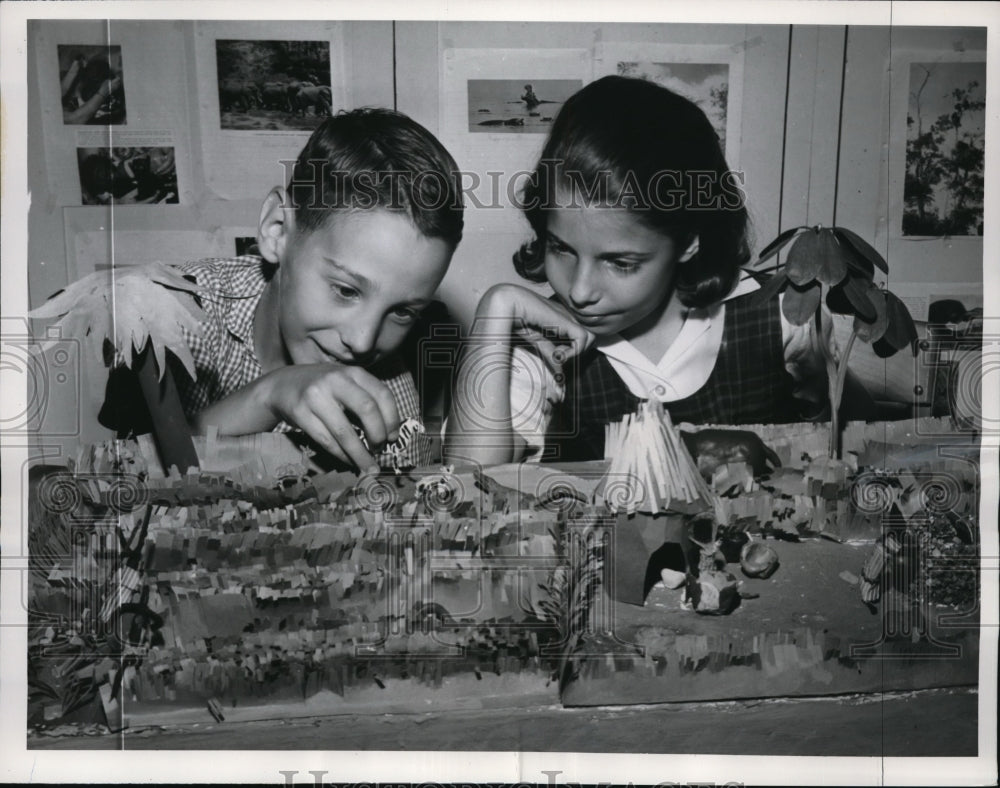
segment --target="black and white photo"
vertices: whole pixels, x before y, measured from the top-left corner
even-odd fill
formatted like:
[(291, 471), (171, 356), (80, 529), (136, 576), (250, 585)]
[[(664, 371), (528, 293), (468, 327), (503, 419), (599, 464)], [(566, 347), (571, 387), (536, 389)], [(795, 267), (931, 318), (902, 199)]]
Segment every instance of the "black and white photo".
[(308, 41), (239, 40), (218, 40), (216, 44), (218, 71), (218, 94), (221, 128), (229, 130), (273, 131), (282, 130), (307, 130), (315, 128), (323, 118), (330, 116), (334, 110), (330, 79), (330, 42)]
[(995, 48), (1000, 16), (980, 4), (800, 3), (592, 6), (587, 13), (518, 2), (505, 9), (327, 3), (274, 5), (104, 4), (0, 3), (3, 101), (0, 570), (0, 773), (27, 782), (240, 781), (295, 785), (520, 782), (524, 784), (996, 784), (1000, 330), (997, 254)]
[(121, 46), (58, 45), (60, 87), (64, 123), (74, 125), (124, 125), (127, 121)]

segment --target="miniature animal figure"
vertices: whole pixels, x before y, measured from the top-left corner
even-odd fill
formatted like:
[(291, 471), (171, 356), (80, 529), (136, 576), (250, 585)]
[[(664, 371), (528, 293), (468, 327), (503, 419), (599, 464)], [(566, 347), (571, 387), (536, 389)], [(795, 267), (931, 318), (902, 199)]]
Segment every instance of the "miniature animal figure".
[(781, 465), (780, 458), (771, 448), (764, 444), (760, 437), (751, 431), (744, 430), (704, 429), (696, 432), (681, 432), (681, 436), (689, 452), (696, 462), (700, 472), (706, 479), (710, 479), (717, 468), (727, 463), (744, 462), (751, 468), (755, 476), (760, 476)]
[[(416, 435), (426, 433), (424, 425), (418, 420), (414, 418), (408, 418), (400, 425), (398, 438), (387, 446), (384, 451), (390, 456), (394, 473), (398, 476), (402, 470), (402, 459), (404, 452)], [(357, 431), (359, 438), (366, 448), (371, 452), (371, 448), (363, 432), (358, 427)]]

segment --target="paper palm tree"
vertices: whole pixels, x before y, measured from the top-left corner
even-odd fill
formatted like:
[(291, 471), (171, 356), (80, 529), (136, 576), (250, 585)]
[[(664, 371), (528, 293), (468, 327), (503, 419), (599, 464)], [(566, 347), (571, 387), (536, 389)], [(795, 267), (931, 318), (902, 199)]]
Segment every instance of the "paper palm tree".
[[(191, 375), (195, 375), (194, 361), (183, 335), (183, 328), (196, 333), (204, 314), (192, 298), (175, 297), (180, 293), (201, 294), (200, 288), (163, 263), (155, 263), (145, 266), (127, 267), (110, 272), (98, 271), (72, 283), (29, 314), (33, 318), (59, 318), (55, 324), (63, 330), (63, 334), (81, 340), (99, 358), (103, 357), (109, 367), (123, 365), (130, 368), (149, 343), (152, 349), (160, 378), (166, 373), (165, 351), (173, 353)], [(106, 353), (111, 345), (113, 354)]]
[(155, 435), (165, 467), (176, 465), (181, 472), (198, 462), (172, 377), (168, 372), (167, 353), (171, 353), (193, 378), (196, 374), (194, 360), (184, 337), (184, 329), (196, 334), (204, 314), (192, 296), (204, 292), (165, 263), (95, 272), (69, 285), (28, 315), (33, 318), (56, 318), (63, 335), (77, 339), (108, 367), (123, 366), (135, 370), (149, 409)]
[(823, 312), (820, 305), (824, 295), (830, 312), (854, 316), (851, 334), (838, 362), (827, 354), (831, 418), (830, 456), (840, 457), (839, 411), (851, 350), (856, 339), (870, 343), (878, 357), (886, 358), (910, 345), (915, 356), (917, 347), (917, 330), (909, 311), (900, 299), (874, 283), (875, 268), (888, 275), (888, 265), (882, 256), (858, 235), (844, 227), (798, 226), (783, 232), (760, 253), (757, 265), (769, 260), (788, 244), (792, 243), (784, 262), (774, 267), (775, 274), (760, 290), (758, 297), (762, 302), (783, 291), (782, 310), (786, 318), (796, 326), (815, 318), (818, 333), (822, 331)]

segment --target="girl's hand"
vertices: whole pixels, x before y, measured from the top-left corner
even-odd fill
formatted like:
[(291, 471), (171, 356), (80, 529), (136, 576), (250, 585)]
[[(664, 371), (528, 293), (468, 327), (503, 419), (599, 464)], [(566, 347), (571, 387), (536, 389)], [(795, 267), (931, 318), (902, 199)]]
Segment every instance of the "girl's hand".
[(397, 438), (400, 419), (394, 398), (389, 388), (380, 380), (362, 368), (325, 364), (287, 366), (269, 373), (259, 379), (259, 392), (265, 405), (278, 421), (284, 421), (304, 431), (333, 456), (364, 471), (379, 469), (376, 461), (360, 439), (349, 415), (359, 422), (370, 445), (375, 448)]
[(549, 300), (526, 288), (510, 284), (501, 284), (493, 287), (485, 293), (478, 307), (473, 331), (493, 332), (505, 330), (530, 342), (554, 372), (559, 372), (565, 361), (584, 352), (593, 342), (595, 338), (593, 334), (574, 320), (568, 310), (557, 302)]

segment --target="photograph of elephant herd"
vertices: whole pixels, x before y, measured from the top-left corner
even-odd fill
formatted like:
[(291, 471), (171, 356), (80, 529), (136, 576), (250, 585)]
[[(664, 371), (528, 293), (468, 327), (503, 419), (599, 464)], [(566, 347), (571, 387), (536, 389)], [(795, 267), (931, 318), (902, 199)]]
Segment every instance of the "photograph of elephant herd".
[(326, 41), (218, 40), (216, 44), (220, 126), (224, 130), (280, 131), (287, 130), (311, 130), (334, 112), (331, 87), (330, 44)]

